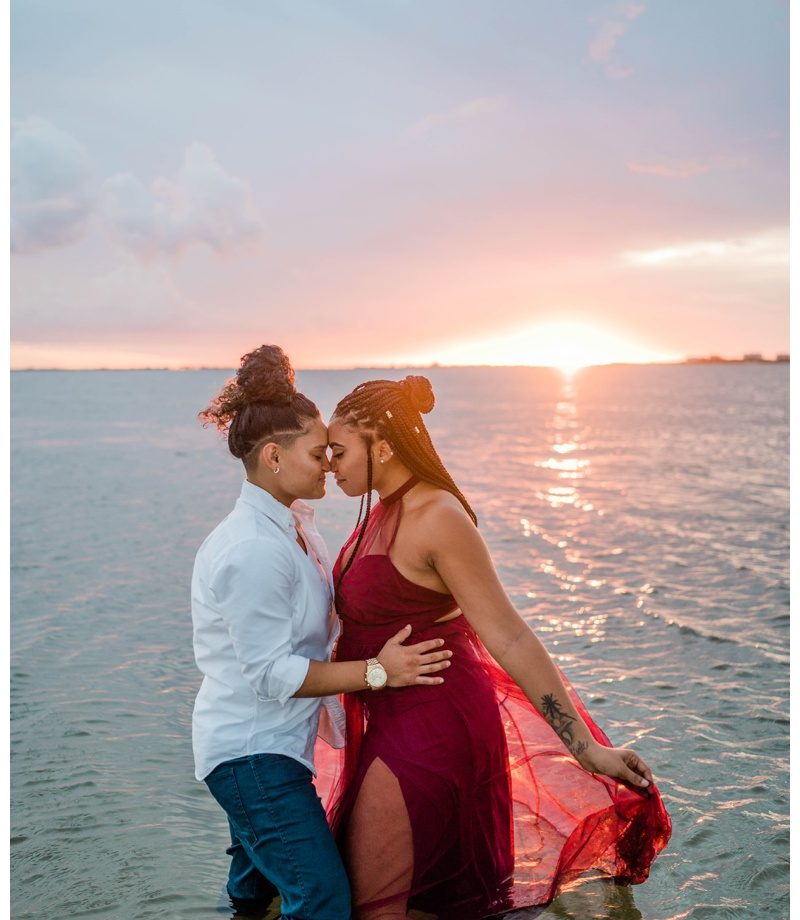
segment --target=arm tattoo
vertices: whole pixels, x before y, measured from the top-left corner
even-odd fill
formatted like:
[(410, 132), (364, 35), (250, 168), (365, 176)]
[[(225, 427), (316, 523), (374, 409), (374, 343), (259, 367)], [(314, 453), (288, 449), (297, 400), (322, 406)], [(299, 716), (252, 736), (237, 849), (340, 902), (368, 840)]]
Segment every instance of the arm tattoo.
[(567, 747), (574, 757), (578, 758), (589, 746), (585, 741), (575, 741), (573, 730), (574, 719), (565, 713), (556, 697), (552, 694), (547, 694), (542, 697), (542, 711), (545, 718)]

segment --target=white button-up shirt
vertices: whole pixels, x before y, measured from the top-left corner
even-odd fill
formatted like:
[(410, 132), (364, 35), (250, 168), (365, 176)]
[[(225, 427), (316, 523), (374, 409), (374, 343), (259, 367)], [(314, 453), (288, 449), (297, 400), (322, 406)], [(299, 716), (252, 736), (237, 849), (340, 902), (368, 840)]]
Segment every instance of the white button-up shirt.
[[(289, 509), (255, 484), (245, 481), (233, 511), (211, 532), (197, 552), (193, 573), (191, 594), (195, 660), (204, 677), (194, 706), (192, 732), (196, 778), (202, 781), (220, 762), (255, 753), (276, 753), (293, 757), (314, 772), (313, 750), (324, 706), (324, 738), (337, 747), (343, 745), (343, 714), (336, 697), (293, 697), (305, 680), (311, 660), (328, 661), (339, 629), (333, 602), (332, 572), (324, 541), (315, 526), (313, 509), (298, 500)], [(296, 541), (296, 523), (300, 528), (308, 549), (307, 556)]]

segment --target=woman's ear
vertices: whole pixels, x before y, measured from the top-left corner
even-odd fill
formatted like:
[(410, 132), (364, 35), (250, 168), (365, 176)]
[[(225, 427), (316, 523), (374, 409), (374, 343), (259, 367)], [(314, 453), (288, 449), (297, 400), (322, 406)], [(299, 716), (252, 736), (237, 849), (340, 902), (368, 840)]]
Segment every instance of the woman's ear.
[(377, 450), (376, 453), (378, 462), (383, 464), (389, 461), (393, 455), (393, 451), (392, 449), (386, 440), (379, 440), (376, 445)]
[(277, 444), (273, 442), (268, 442), (261, 447), (260, 454), (260, 459), (263, 465), (274, 472), (278, 472), (280, 459), (279, 452), (279, 448)]

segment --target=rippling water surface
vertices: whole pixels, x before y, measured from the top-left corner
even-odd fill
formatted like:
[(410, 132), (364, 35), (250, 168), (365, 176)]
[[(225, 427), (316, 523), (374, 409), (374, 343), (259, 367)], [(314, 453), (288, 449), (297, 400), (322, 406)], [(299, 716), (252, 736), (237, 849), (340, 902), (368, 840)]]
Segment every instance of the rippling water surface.
[[(441, 454), (475, 508), (504, 584), (518, 608), (562, 666), (614, 744), (634, 744), (652, 766), (674, 824), (673, 839), (654, 865), (648, 883), (633, 888), (595, 883), (556, 899), (541, 917), (670, 920), (704, 918), (788, 917), (788, 368), (782, 365), (600, 367), (579, 372), (570, 380), (542, 369), (431, 369), (438, 405), (427, 421)], [(200, 680), (192, 658), (188, 588), (194, 551), (237, 498), (242, 468), (194, 417), (227, 375), (205, 372), (31, 372), (12, 375), (12, 895), (14, 918), (101, 916), (109, 919), (230, 917), (219, 899), (227, 867), (225, 818), (203, 785), (192, 778), (190, 712)], [(368, 376), (403, 376), (404, 371), (300, 373), (299, 384), (328, 415), (339, 396)], [(357, 503), (333, 491), (317, 508), (321, 528), (335, 552), (355, 521)]]

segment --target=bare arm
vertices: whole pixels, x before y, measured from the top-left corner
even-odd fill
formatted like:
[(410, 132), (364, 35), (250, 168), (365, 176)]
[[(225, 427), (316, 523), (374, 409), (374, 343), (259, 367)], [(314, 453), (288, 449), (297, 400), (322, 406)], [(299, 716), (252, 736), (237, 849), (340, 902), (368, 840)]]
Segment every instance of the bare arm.
[(293, 696), (298, 697), (318, 697), (362, 690), (367, 688), (365, 681), (366, 667), (366, 660), (357, 661), (327, 662), (311, 660), (305, 680)]
[(519, 686), (582, 766), (596, 772), (617, 771), (609, 773), (640, 785), (647, 785), (652, 776), (646, 764), (631, 751), (610, 760), (608, 754), (622, 749), (606, 749), (596, 741), (572, 703), (555, 665), (542, 643), (514, 608), (500, 582), (483, 538), (461, 508), (445, 499), (430, 508), (425, 521), (430, 561), (491, 655)]
[[(228, 629), (233, 647), (244, 677), (260, 699), (277, 701), (283, 706), (293, 697), (316, 697), (365, 689), (366, 661), (327, 662), (310, 659), (295, 652), (293, 644), (291, 595), (293, 582), (293, 565), (289, 555), (271, 552), (260, 539), (248, 539), (231, 546), (212, 574), (209, 590)], [(409, 646), (401, 645), (411, 634), (411, 627), (405, 627), (385, 643), (376, 657), (386, 670), (388, 686), (395, 687), (429, 683), (442, 683), (442, 678), (430, 676), (448, 667), (451, 652), (441, 650), (444, 640), (429, 640)]]
[[(444, 678), (429, 676), (448, 667), (452, 652), (442, 649), (444, 639), (427, 640), (407, 647), (401, 644), (410, 635), (411, 629), (407, 625), (387, 642), (376, 656), (387, 672), (387, 685), (391, 687), (409, 686), (416, 684), (442, 684)], [(367, 689), (365, 680), (366, 660), (325, 662), (311, 659), (305, 679), (293, 696), (300, 697), (318, 697)]]

